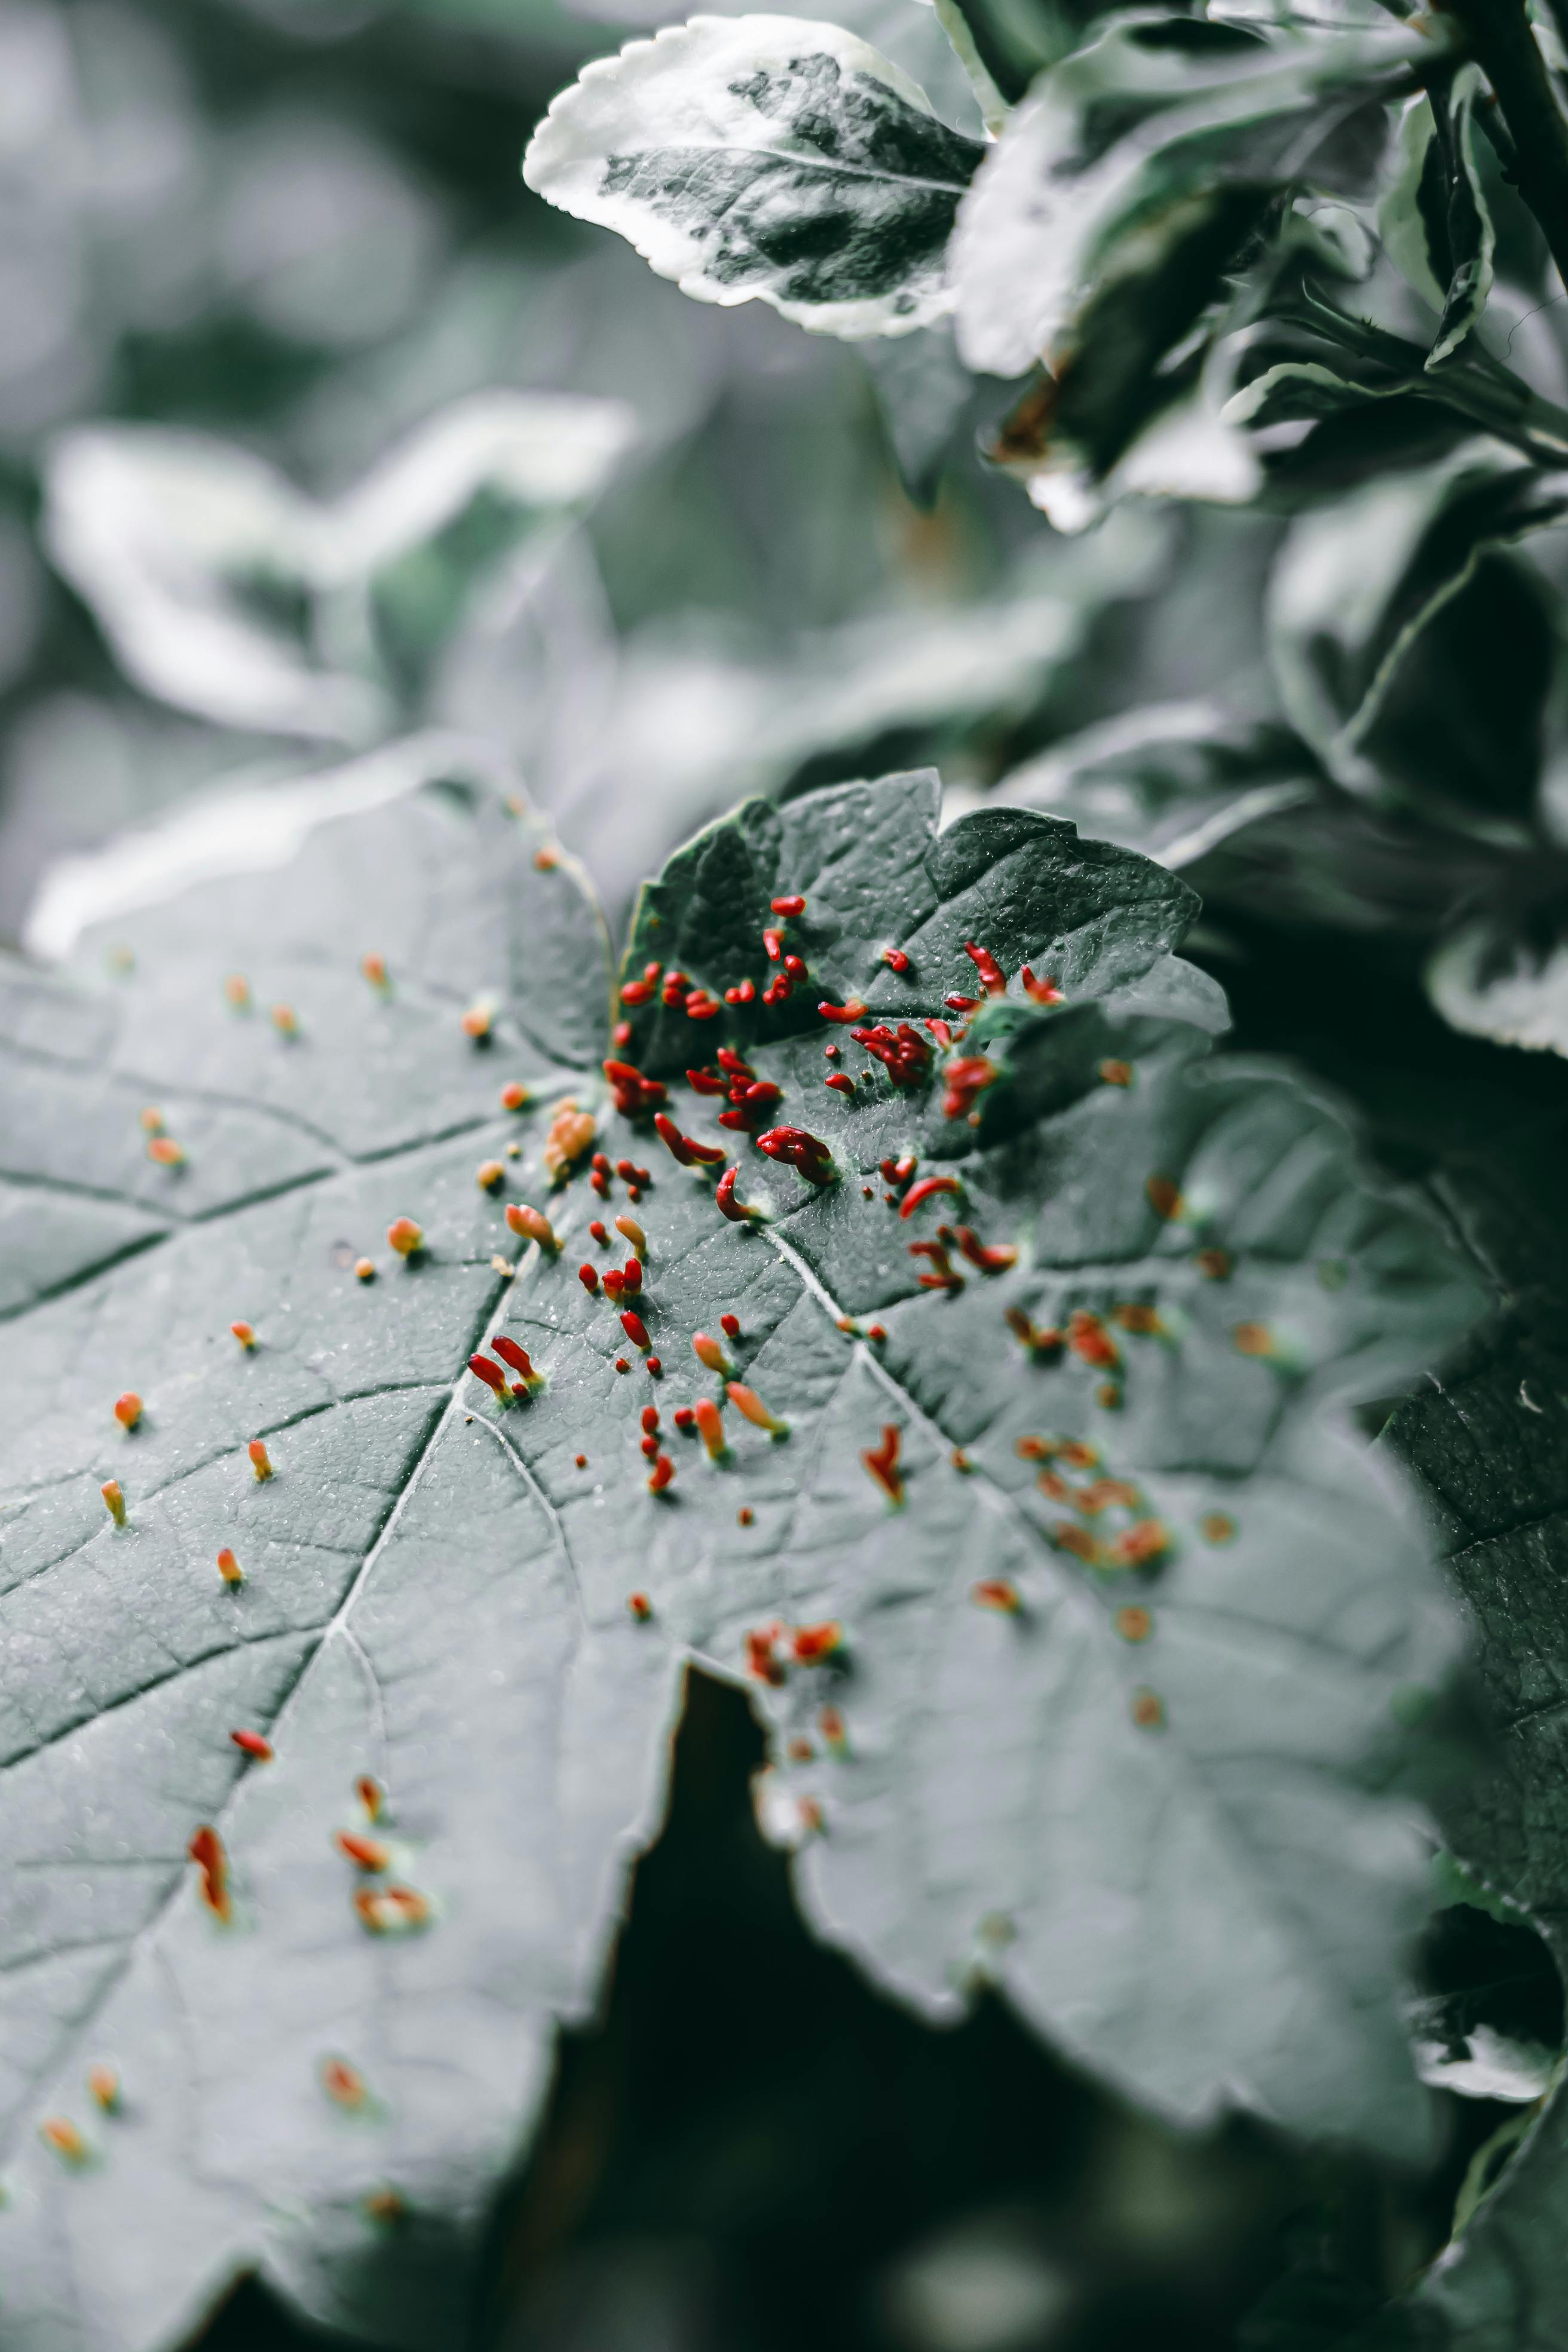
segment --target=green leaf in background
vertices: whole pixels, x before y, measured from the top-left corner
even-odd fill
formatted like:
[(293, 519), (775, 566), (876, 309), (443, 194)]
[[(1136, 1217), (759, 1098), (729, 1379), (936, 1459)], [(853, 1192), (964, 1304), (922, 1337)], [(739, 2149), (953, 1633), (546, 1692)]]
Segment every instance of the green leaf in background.
[(625, 235), (657, 271), (699, 299), (728, 305), (762, 298), (786, 318), (815, 331), (853, 338), (908, 332), (931, 324), (952, 307), (942, 262), (957, 207), (984, 150), (938, 120), (921, 88), (853, 33), (781, 16), (729, 19), (700, 17), (587, 67), (577, 83), (555, 100), (523, 160), (527, 184), (562, 209)]
[(1386, 137), (1384, 104), (1434, 60), (1433, 44), (1390, 21), (1380, 30), (1261, 30), (1128, 10), (1041, 79), (1007, 125), (962, 206), (953, 249), (960, 354), (973, 369), (1015, 376), (1040, 358), (1050, 372), (1036, 454), (1042, 472), (1057, 444), (1056, 466), (1103, 478), (1160, 414), (1189, 387), (1191, 373), (1165, 364), (1214, 302), (1280, 194), (1296, 189), (1361, 194), (1372, 184)]
[(1279, 722), (1243, 719), (1213, 702), (1152, 705), (1082, 731), (1002, 778), (996, 798), (1067, 817), (1087, 832), (1160, 859), (1192, 880), (1212, 915), (1267, 919), (1294, 927), (1429, 940), (1468, 912), (1482, 883), (1502, 898), (1520, 863), (1518, 839), (1485, 845), (1444, 823), (1440, 805), (1425, 812), (1377, 805), (1342, 791), (1323, 774), (1308, 745)]
[[(1472, 582), (1488, 551), (1562, 520), (1568, 508), (1568, 476), (1541, 470), (1490, 440), (1470, 440), (1432, 465), (1393, 473), (1301, 517), (1293, 526), (1271, 577), (1268, 620), (1273, 663), (1286, 712), (1332, 775), (1348, 790), (1375, 795), (1388, 772), (1373, 739), (1415, 647)], [(1484, 674), (1450, 682), (1462, 693), (1491, 686), (1470, 760), (1485, 774), (1467, 790), (1461, 763), (1446, 778), (1439, 764), (1460, 747), (1438, 740), (1411, 782), (1434, 804), (1476, 803), (1515, 819), (1531, 807), (1539, 774), (1541, 716), (1550, 681), (1551, 645), (1539, 622), (1539, 601), (1510, 613), (1504, 639)], [(1441, 660), (1427, 692), (1443, 694), (1452, 654)]]
[[(1098, 525), (1119, 501), (1132, 497), (1240, 506), (1258, 496), (1263, 474), (1246, 436), (1233, 429), (1223, 413), (1223, 394), (1211, 362), (1199, 370), (1184, 367), (1180, 383), (1149, 383), (1147, 346), (1133, 350), (1112, 338), (1095, 346), (1095, 358), (1081, 373), (1070, 367), (1060, 382), (1043, 373), (983, 448), (988, 460), (1023, 484), (1030, 499), (1058, 531), (1070, 535)], [(1100, 418), (1111, 427), (1103, 445), (1060, 428), (1069, 408), (1085, 423)], [(1136, 320), (1158, 317), (1133, 299), (1128, 316)], [(1154, 338), (1163, 352), (1166, 338), (1161, 327)], [(1110, 363), (1108, 376), (1097, 372), (1101, 358)], [(1121, 404), (1131, 389), (1131, 405)]]
[(1373, 376), (1342, 372), (1318, 359), (1279, 360), (1259, 369), (1227, 400), (1223, 413), (1226, 421), (1262, 432), (1280, 424), (1310, 423), (1352, 414), (1373, 403), (1408, 396), (1424, 389), (1420, 378), (1412, 373)]
[(1305, 5), (1297, 5), (1297, 0), (1207, 0), (1207, 16), (1215, 22), (1261, 26), (1271, 26), (1300, 30), (1383, 29), (1390, 14), (1398, 16), (1409, 14), (1402, 0), (1395, 0), (1393, 7), (1385, 7), (1383, 0), (1305, 0)]
[[(1324, 280), (1324, 267), (1342, 279), (1358, 274), (1349, 267), (1334, 268), (1322, 245), (1316, 271), (1299, 266), (1261, 273), (1273, 284), (1250, 284), (1237, 307), (1243, 322), (1223, 335), (1215, 351), (1231, 380), (1220, 411), (1223, 421), (1266, 436), (1270, 475), (1297, 505), (1323, 493), (1339, 494), (1363, 480), (1394, 476), (1449, 453), (1479, 428), (1551, 473), (1559, 471), (1568, 448), (1568, 415), (1479, 346), (1462, 346), (1439, 367), (1431, 368), (1429, 345), (1364, 315), (1368, 307), (1395, 311), (1402, 330), (1410, 324), (1410, 296), (1388, 271), (1376, 271), (1350, 312)], [(1310, 436), (1278, 433), (1287, 424), (1317, 426)], [(1514, 322), (1509, 342), (1529, 325), (1529, 313)], [(1299, 249), (1284, 257), (1299, 265), (1307, 257)]]
[(1568, 875), (1560, 853), (1547, 866), (1558, 887), (1549, 935), (1543, 940), (1493, 915), (1469, 923), (1438, 947), (1426, 969), (1427, 986), (1435, 1004), (1449, 1024), (1460, 1032), (1530, 1050), (1568, 1054), (1568, 958), (1563, 944), (1563, 911), (1568, 900)]
[(632, 411), (617, 401), (499, 392), (460, 401), (415, 433), (350, 491), (325, 506), (306, 499), (261, 460), (238, 448), (157, 426), (95, 426), (61, 436), (48, 467), (47, 537), (53, 560), (93, 610), (127, 673), (151, 694), (227, 725), (351, 743), (385, 734), (417, 703), (430, 668), (512, 553), (550, 519), (574, 513), (601, 488), (633, 436)]
[(949, 322), (917, 336), (868, 341), (862, 349), (905, 488), (917, 504), (929, 508), (936, 494), (945, 461), (976, 390), (975, 380), (958, 359)]
[(1213, 702), (1154, 705), (1092, 728), (1008, 773), (996, 789), (999, 799), (1067, 818), (1093, 837), (1118, 842), (1179, 871), (1204, 860), (1237, 834), (1261, 821), (1309, 804), (1321, 795), (1323, 782), (1305, 744), (1287, 727), (1233, 717)]
[(650, 626), (624, 649), (615, 673), (584, 715), (593, 731), (580, 765), (563, 773), (527, 760), (568, 839), (582, 846), (605, 900), (619, 917), (667, 850), (673, 824), (690, 830), (730, 804), (738, 792), (784, 796), (908, 760), (940, 761), (950, 782), (989, 773), (1000, 744), (1025, 733), (1076, 675), (1104, 613), (1138, 593), (1165, 557), (1161, 519), (1124, 509), (1104, 531), (1062, 551), (1066, 564), (1035, 563), (1007, 583), (1008, 593), (972, 604), (869, 614), (839, 630), (812, 632), (746, 661), (705, 639)]
[(1563, 480), (1491, 441), (1470, 438), (1441, 458), (1318, 503), (1289, 525), (1272, 565), (1266, 601), (1269, 649), (1280, 701), (1302, 731), (1231, 713), (1218, 701), (1152, 705), (1089, 729), (1004, 776), (997, 790), (1008, 802), (1047, 809), (1190, 873), (1211, 906), (1245, 910), (1264, 905), (1289, 923), (1405, 934), (1438, 944), (1430, 976), (1434, 1000), (1455, 1026), (1510, 1043), (1552, 1045), (1567, 1035), (1557, 950), (1568, 879), (1541, 796), (1558, 646), (1541, 577), (1499, 547), (1556, 520)]
[(1436, 370), (1459, 349), (1484, 310), (1491, 291), (1496, 238), (1475, 153), (1475, 109), (1488, 92), (1479, 68), (1466, 64), (1437, 94), (1424, 93), (1410, 102), (1401, 126), (1401, 170), (1382, 198), (1377, 223), (1384, 244), (1406, 278), (1438, 314), (1438, 328), (1426, 367)]
[[(974, 815), (937, 835), (935, 779), (907, 776), (740, 810), (680, 852), (641, 901), (618, 1058), (600, 1076), (609, 1009), (601, 930), (566, 860), (521, 808), (439, 770), (427, 788), (314, 827), (286, 868), (230, 874), (89, 936), (70, 978), (6, 970), (3, 1201), (20, 1289), (5, 1348), (0, 1545), (5, 1739), (4, 2327), (16, 2352), (148, 2346), (189, 2325), (237, 2270), (256, 2263), (311, 2316), (395, 2346), (449, 2345), (491, 2192), (524, 2145), (547, 2080), (552, 2025), (593, 2005), (632, 1855), (654, 1832), (686, 1661), (744, 1685), (773, 1735), (765, 1807), (816, 1927), (927, 2014), (952, 2017), (984, 1981), (1089, 2067), (1176, 2119), (1242, 2104), (1287, 2125), (1414, 2153), (1426, 2125), (1394, 2004), (1401, 1949), (1423, 1902), (1419, 1817), (1374, 1788), (1451, 1654), (1453, 1632), (1398, 1484), (1351, 1435), (1344, 1410), (1449, 1349), (1475, 1306), (1432, 1223), (1363, 1182), (1336, 1114), (1275, 1070), (1205, 1056), (1220, 994), (1173, 954), (1194, 902), (1164, 870), (1024, 811)], [(512, 1238), (523, 1202), (548, 1217), (555, 1248)], [(983, 1001), (961, 1042), (941, 1045), (955, 994)]]

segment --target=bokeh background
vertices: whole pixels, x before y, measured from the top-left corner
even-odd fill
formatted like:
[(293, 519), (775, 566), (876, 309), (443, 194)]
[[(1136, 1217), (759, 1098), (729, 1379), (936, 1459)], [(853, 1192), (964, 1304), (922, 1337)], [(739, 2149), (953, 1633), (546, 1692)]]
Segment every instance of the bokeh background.
[[(531, 124), (584, 59), (678, 11), (574, 15), (542, 0), (5, 0), (0, 10), (0, 937), (17, 940), (45, 865), (226, 779), (301, 773), (342, 755), (342, 746), (203, 721), (136, 692), (39, 545), (40, 474), (64, 430), (107, 419), (193, 429), (258, 455), (310, 497), (340, 496), (415, 429), (473, 392), (504, 387), (613, 396), (635, 411), (636, 439), (590, 516), (530, 555), (506, 629), (449, 677), (423, 715), (503, 743), (617, 908), (650, 862), (736, 792), (940, 757), (950, 785), (988, 784), (1036, 748), (1124, 706), (1261, 676), (1258, 589), (1275, 534), (1255, 518), (1128, 508), (1089, 541), (1062, 541), (973, 453), (976, 433), (1007, 397), (897, 343), (857, 348), (804, 335), (759, 305), (721, 311), (686, 300), (618, 242), (552, 213), (521, 184), (520, 154)], [(973, 109), (933, 14), (916, 0), (858, 0), (846, 14), (973, 128)], [(1222, 534), (1233, 597), (1185, 614), (1161, 595), (1194, 530)]]

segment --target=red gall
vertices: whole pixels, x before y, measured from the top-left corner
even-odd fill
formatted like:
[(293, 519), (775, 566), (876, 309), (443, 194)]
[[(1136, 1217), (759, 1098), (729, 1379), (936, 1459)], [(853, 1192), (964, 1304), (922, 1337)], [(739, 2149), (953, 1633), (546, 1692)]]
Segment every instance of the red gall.
[(900, 1506), (904, 1498), (904, 1486), (899, 1465), (901, 1441), (900, 1430), (894, 1424), (886, 1424), (879, 1446), (862, 1452), (861, 1459), (869, 1475), (894, 1506)]

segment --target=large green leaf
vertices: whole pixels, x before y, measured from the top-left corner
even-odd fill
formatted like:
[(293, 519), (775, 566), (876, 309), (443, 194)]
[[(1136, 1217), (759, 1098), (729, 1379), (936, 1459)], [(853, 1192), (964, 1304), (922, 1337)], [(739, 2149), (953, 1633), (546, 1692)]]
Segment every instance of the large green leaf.
[(313, 502), (248, 451), (186, 433), (137, 425), (85, 427), (60, 436), (48, 463), (46, 534), (54, 561), (93, 610), (123, 668), (147, 692), (225, 724), (344, 743), (371, 740), (416, 710), (436, 660), (520, 545), (550, 519), (578, 509), (602, 485), (632, 437), (632, 411), (622, 402), (542, 394), (493, 393), (470, 396), (430, 421), (333, 503)]
[[(735, 1156), (747, 1219), (721, 1214), (712, 1180), (605, 1098), (606, 969), (592, 908), (537, 822), (453, 778), (311, 831), (286, 872), (235, 874), (89, 937), (71, 978), (7, 969), (0, 1078), (8, 1264), (0, 1549), (6, 1777), (0, 2039), (10, 2205), (0, 2216), (5, 2343), (22, 2352), (151, 2345), (184, 2325), (237, 2267), (256, 2262), (313, 2315), (398, 2346), (448, 2345), (490, 2192), (527, 2139), (557, 2022), (593, 2003), (631, 1856), (657, 1824), (685, 1662), (747, 1682), (773, 1741), (766, 1818), (793, 1842), (808, 1916), (922, 2011), (951, 2016), (985, 1979), (1077, 2059), (1177, 2119), (1240, 2103), (1293, 2126), (1415, 2149), (1425, 2115), (1395, 2013), (1400, 1948), (1421, 1904), (1421, 1832), (1407, 1800), (1375, 1793), (1451, 1650), (1452, 1632), (1397, 1482), (1352, 1435), (1344, 1408), (1447, 1349), (1473, 1309), (1435, 1225), (1362, 1181), (1339, 1118), (1285, 1075), (1205, 1055), (1219, 992), (1173, 955), (1194, 900), (1165, 870), (1024, 811), (981, 814), (937, 835), (934, 776), (745, 805), (677, 856), (641, 901), (631, 960), (666, 968), (625, 1052), (669, 1074), (676, 1128)], [(763, 1154), (679, 1079), (726, 1040), (782, 1091), (773, 1110), (826, 1147), (830, 1183)], [(637, 1305), (664, 1371), (575, 1270), (628, 1258), (589, 1237), (597, 1214), (639, 1219), (647, 1254)], [(769, 979), (763, 930), (779, 923), (811, 974), (785, 1003), (697, 1018), (664, 996)], [(934, 1049), (899, 1086), (815, 1008), (852, 992)], [(543, 1157), (562, 1096), (594, 1108), (605, 1157), (650, 1178), (550, 1181)], [(531, 1352), (538, 1384), (504, 1411), (464, 1367), (495, 1333)], [(1015, 975), (950, 1058), (933, 1048), (946, 998), (984, 992), (967, 940)], [(184, 1853), (198, 1824), (218, 1832), (232, 1872), (232, 1917), (215, 1917)], [(882, 1160), (908, 1152), (957, 1186), (900, 1215)], [(692, 1352), (700, 1329), (784, 1425), (769, 1435)], [(518, 1253), (502, 1212), (520, 1199), (548, 1212), (562, 1247)], [(722, 1411), (720, 1457), (671, 1417), (699, 1397)], [(938, 1236), (944, 1217), (1014, 1259), (985, 1268)], [(641, 1439), (649, 1407), (675, 1475), (654, 1494)], [(355, 1869), (341, 1832), (385, 1839), (387, 1872)], [(403, 1215), (426, 1237), (405, 1264), (381, 1237)], [(112, 2113), (89, 2100), (95, 2064), (120, 2070)], [(402, 1934), (389, 1878), (429, 1912)], [(367, 1773), (387, 1792), (374, 1823), (355, 1792)], [(1067, 1002), (1022, 992), (1024, 961)], [(895, 1431), (896, 1470), (866, 1466)]]
[(564, 210), (625, 235), (657, 271), (698, 299), (728, 305), (760, 298), (801, 326), (848, 337), (904, 333), (931, 324), (952, 307), (942, 261), (958, 205), (984, 150), (938, 120), (920, 86), (857, 36), (835, 26), (758, 14), (732, 19), (700, 17), (592, 64), (553, 103), (523, 160), (527, 184)]

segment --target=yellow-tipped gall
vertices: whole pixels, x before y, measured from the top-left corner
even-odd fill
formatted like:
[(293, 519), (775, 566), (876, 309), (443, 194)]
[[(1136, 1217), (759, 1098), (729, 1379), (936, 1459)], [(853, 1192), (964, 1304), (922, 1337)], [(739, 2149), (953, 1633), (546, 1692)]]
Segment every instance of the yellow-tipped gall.
[(580, 1110), (574, 1098), (564, 1098), (559, 1103), (546, 1136), (543, 1150), (544, 1165), (552, 1181), (561, 1181), (594, 1142), (597, 1125), (592, 1113)]
[(751, 1423), (774, 1435), (787, 1434), (788, 1423), (771, 1412), (754, 1389), (731, 1380), (727, 1384), (726, 1393), (737, 1411)]
[(39, 2136), (47, 2147), (65, 2163), (74, 2168), (84, 2166), (89, 2159), (89, 2148), (77, 2126), (67, 2117), (46, 2118), (38, 2126)]
[(338, 2057), (329, 2057), (321, 2063), (320, 2078), (323, 2091), (336, 2105), (354, 2111), (363, 2106), (368, 2096), (367, 2086), (361, 2072), (345, 2060)]
[(560, 1246), (550, 1220), (530, 1204), (508, 1203), (505, 1213), (507, 1224), (511, 1233), (552, 1252)]
[(720, 1408), (711, 1399), (702, 1398), (698, 1400), (692, 1409), (698, 1431), (711, 1459), (719, 1460), (727, 1449)]
[(96, 2104), (106, 2114), (118, 2114), (121, 2104), (121, 2087), (118, 2070), (110, 2064), (101, 2063), (89, 2069), (87, 2078), (88, 2088)]
[(977, 1582), (972, 1589), (972, 1598), (976, 1605), (1005, 1613), (1016, 1614), (1022, 1606), (1016, 1588), (1006, 1579), (991, 1579)]

